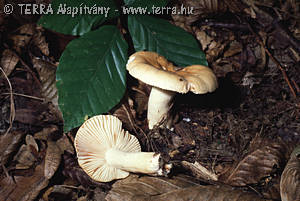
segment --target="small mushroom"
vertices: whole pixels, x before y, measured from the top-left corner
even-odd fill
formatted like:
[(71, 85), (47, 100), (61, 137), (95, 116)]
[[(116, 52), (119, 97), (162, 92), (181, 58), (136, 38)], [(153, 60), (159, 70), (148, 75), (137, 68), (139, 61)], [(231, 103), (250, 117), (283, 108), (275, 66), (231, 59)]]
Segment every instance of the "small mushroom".
[[(176, 67), (162, 56), (161, 56), (154, 52), (139, 51), (131, 55), (127, 63), (126, 67), (130, 75), (138, 79), (147, 84), (152, 86), (152, 87), (148, 102), (148, 111), (147, 116), (149, 129), (152, 129), (164, 120), (167, 124), (171, 122), (169, 112), (172, 106), (172, 100), (176, 92), (184, 94), (190, 91), (196, 94), (202, 94), (214, 91), (218, 86), (217, 78), (211, 69), (205, 66), (199, 65), (194, 65), (183, 68)], [(165, 125), (169, 128), (171, 125)]]
[(91, 118), (84, 122), (84, 123), (79, 129), (76, 135), (74, 142), (77, 154), (79, 164), (86, 173), (94, 180), (102, 182), (108, 182), (117, 179), (126, 178), (129, 174), (129, 172), (142, 173), (156, 175), (167, 175), (172, 167), (172, 165), (164, 162), (159, 153), (151, 152), (141, 152), (141, 148), (137, 138), (122, 129), (122, 123), (118, 118), (111, 115), (99, 115)]

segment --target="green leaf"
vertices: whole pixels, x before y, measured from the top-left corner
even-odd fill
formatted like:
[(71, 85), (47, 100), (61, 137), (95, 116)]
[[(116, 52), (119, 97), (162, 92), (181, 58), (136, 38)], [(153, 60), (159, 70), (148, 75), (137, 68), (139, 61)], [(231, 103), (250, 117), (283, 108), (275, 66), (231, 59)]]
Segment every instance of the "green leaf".
[(186, 66), (190, 65), (197, 64), (207, 65), (206, 57), (195, 38), (190, 34), (182, 29), (171, 24), (168, 21), (148, 16), (134, 16), (130, 15), (128, 18), (128, 26), (133, 42), (136, 51), (151, 51), (156, 52), (171, 61), (175, 64), (179, 66)]
[(92, 116), (107, 112), (120, 101), (125, 91), (126, 79), (126, 70), (125, 66), (128, 58), (127, 53), (128, 46), (119, 31), (115, 26), (104, 26), (97, 30), (89, 32), (81, 37), (70, 42), (61, 57), (56, 77), (59, 99), (59, 107), (63, 114), (64, 122), (64, 130), (67, 131), (82, 124), (86, 116)]
[(52, 13), (50, 12), (40, 18), (38, 24), (46, 28), (65, 34), (78, 35), (82, 35), (90, 31), (95, 27), (100, 25), (108, 19), (115, 17), (119, 15), (118, 11), (116, 11), (117, 8), (113, 0), (103, 0), (99, 1), (95, 0), (83, 0), (79, 1), (75, 0), (53, 0), (51, 4), (48, 5), (51, 7), (46, 7), (49, 11), (53, 11)]
[[(165, 12), (162, 12), (162, 8), (163, 8), (168, 4), (169, 0), (124, 0), (125, 6), (129, 7), (138, 8), (146, 8), (147, 12), (142, 14), (152, 14), (150, 13), (159, 14), (165, 14), (166, 11), (167, 10), (164, 10)], [(158, 10), (162, 13), (157, 13), (158, 11)], [(171, 12), (170, 9), (169, 12)], [(141, 14), (143, 13), (138, 13)], [(161, 8), (158, 8), (159, 7)]]

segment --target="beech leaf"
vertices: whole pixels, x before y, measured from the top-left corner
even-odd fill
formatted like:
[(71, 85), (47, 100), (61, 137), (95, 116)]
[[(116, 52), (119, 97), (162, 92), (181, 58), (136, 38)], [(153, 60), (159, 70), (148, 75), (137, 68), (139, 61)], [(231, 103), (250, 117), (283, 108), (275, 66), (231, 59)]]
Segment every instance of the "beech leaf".
[(119, 31), (115, 26), (104, 26), (99, 29), (88, 33), (70, 42), (61, 57), (56, 76), (57, 82), (59, 108), (62, 112), (64, 121), (64, 130), (67, 131), (82, 124), (87, 116), (92, 116), (107, 112), (119, 102), (125, 92), (126, 80), (126, 71), (125, 66), (128, 58), (127, 51), (128, 46)]
[(116, 8), (114, 1), (107, 1), (87, 0), (83, 0), (79, 1), (75, 0), (53, 0), (51, 4), (51, 10), (53, 10), (53, 13), (50, 12), (46, 14), (39, 20), (38, 24), (46, 28), (65, 34), (78, 35), (82, 35), (92, 30), (93, 28), (98, 26), (107, 20), (114, 17), (118, 16), (119, 14)]
[(281, 143), (274, 142), (269, 145), (264, 146), (257, 149), (250, 153), (234, 167), (229, 176), (224, 179), (225, 183), (236, 186), (245, 186), (245, 185), (258, 183), (262, 178), (269, 176), (274, 170), (274, 168), (279, 168), (285, 159), (286, 146)]
[(187, 66), (197, 64), (207, 65), (207, 63), (205, 55), (198, 44), (195, 38), (189, 33), (165, 20), (149, 16), (138, 16), (128, 15), (128, 27), (133, 41), (134, 47), (136, 51), (151, 51), (156, 52), (171, 61), (175, 64), (179, 66)]
[(123, 180), (118, 181), (114, 183), (106, 198), (107, 201), (178, 201), (212, 201), (210, 200), (219, 201), (260, 201), (264, 200), (254, 193), (238, 190), (228, 186), (214, 185), (216, 186), (208, 185), (206, 186), (200, 185), (191, 177), (182, 175), (174, 176), (171, 178), (155, 177), (151, 177), (147, 176), (139, 177), (136, 175), (131, 175)]

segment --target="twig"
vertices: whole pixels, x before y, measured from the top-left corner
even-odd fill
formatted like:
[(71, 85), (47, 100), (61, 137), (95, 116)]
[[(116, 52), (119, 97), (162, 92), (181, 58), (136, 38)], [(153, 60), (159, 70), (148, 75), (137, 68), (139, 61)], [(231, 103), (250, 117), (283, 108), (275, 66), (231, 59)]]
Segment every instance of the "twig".
[(209, 21), (207, 22), (202, 22), (195, 24), (198, 26), (209, 26), (217, 28), (224, 28), (236, 30), (247, 31), (249, 30), (247, 26), (248, 25), (242, 24), (227, 23), (219, 22)]
[[(41, 101), (45, 101), (43, 100), (45, 99), (37, 97), (24, 94), (16, 93), (15, 92), (11, 94), (14, 94), (12, 95), (20, 96), (33, 99)], [(11, 93), (2, 93), (3, 95), (7, 95)]]
[(5, 135), (9, 132), (12, 127), (13, 122), (15, 118), (15, 107), (14, 103), (13, 92), (11, 83), (6, 74), (2, 68), (1, 66), (0, 69), (1, 71), (8, 83), (10, 91), (10, 113), (9, 122), (10, 124), (4, 135)]
[[(12, 127), (13, 122), (15, 118), (15, 107), (14, 103), (13, 92), (11, 83), (6, 74), (0, 65), (0, 69), (2, 73), (7, 81), (10, 89), (10, 113), (9, 122), (10, 124), (4, 135), (7, 135), (11, 129)], [(6, 176), (11, 179), (11, 177), (10, 177), (8, 172), (5, 166), (6, 165), (2, 163), (2, 160), (0, 160), (1, 164), (1, 166)]]
[(294, 84), (295, 87), (297, 91), (297, 93), (300, 93), (300, 88), (297, 83), (296, 83), (294, 79), (291, 79), (293, 84)]
[(280, 70), (283, 76), (289, 87), (291, 92), (295, 99), (297, 97), (296, 93), (293, 88), (289, 79), (286, 73), (286, 72), (280, 63), (271, 53), (265, 45), (259, 35), (254, 31), (249, 23), (248, 24), (249, 30), (254, 34), (256, 38), (259, 43), (265, 50), (268, 55), (271, 59), (277, 66)]

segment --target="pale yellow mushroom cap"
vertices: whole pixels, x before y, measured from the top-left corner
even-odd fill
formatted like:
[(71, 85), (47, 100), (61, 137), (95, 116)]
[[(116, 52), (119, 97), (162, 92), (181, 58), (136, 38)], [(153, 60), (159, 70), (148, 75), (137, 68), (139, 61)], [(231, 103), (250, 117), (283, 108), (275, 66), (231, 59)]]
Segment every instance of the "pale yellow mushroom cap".
[(97, 181), (104, 182), (110, 181), (115, 179), (119, 179), (127, 177), (130, 173), (111, 166), (107, 162), (105, 158), (106, 151), (113, 148), (114, 149), (126, 152), (141, 152), (141, 148), (139, 143), (136, 137), (126, 132), (122, 128), (122, 122), (117, 118), (111, 115), (99, 115), (91, 118), (84, 122), (77, 132), (74, 142), (77, 154), (79, 164), (86, 173), (92, 178)]
[(129, 72), (129, 74), (145, 83), (155, 87), (160, 88), (166, 90), (173, 91), (181, 93), (186, 93), (190, 91), (197, 94), (201, 94), (214, 91), (218, 86), (217, 78), (211, 69), (205, 66), (199, 65), (194, 65), (183, 68), (178, 68), (168, 61), (163, 57), (154, 52), (139, 51), (131, 55), (127, 63), (126, 67)]
[(199, 65), (193, 65), (182, 69), (178, 71), (177, 72), (178, 75), (183, 77), (188, 81), (189, 85), (188, 87), (190, 91), (196, 94), (203, 94), (209, 92), (213, 92), (218, 86), (217, 78), (211, 69), (205, 66)]

